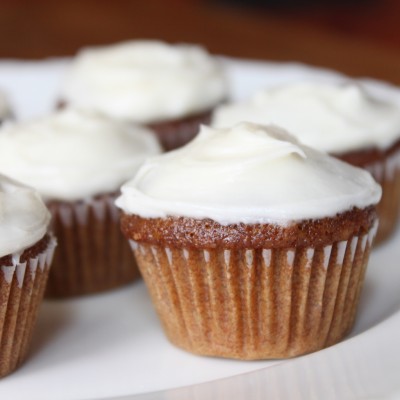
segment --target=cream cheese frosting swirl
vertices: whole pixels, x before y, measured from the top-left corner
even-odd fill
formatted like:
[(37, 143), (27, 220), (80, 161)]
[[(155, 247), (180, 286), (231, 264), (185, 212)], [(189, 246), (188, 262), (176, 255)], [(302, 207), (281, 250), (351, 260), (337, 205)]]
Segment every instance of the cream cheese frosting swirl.
[(36, 190), (20, 184), (0, 174), (0, 257), (13, 254), (21, 251), (33, 245), (41, 239), (46, 233), (50, 218), (50, 214)]
[(116, 191), (122, 183), (132, 176), (146, 157), (160, 153), (160, 147), (152, 132), (141, 127), (110, 120), (100, 116), (70, 109), (67, 109), (42, 118), (22, 123), (8, 123), (0, 128), (0, 172), (36, 188), (45, 199), (54, 199), (70, 201), (90, 198), (98, 194)]
[(99, 112), (116, 118), (143, 123), (148, 123), (179, 118), (210, 109), (227, 96), (227, 79), (220, 63), (199, 46), (187, 45), (171, 45), (157, 41), (141, 40), (125, 42), (110, 46), (86, 48), (79, 52), (66, 75), (61, 94), (63, 100), (75, 107)]
[(354, 150), (376, 147), (383, 149), (390, 147), (394, 142), (400, 138), (400, 108), (397, 104), (382, 101), (370, 96), (362, 86), (355, 83), (331, 84), (305, 83), (301, 84), (289, 84), (265, 89), (257, 93), (247, 101), (219, 106), (214, 114), (211, 125), (218, 128), (228, 127), (241, 121), (247, 121), (263, 124), (276, 124), (288, 130), (302, 142), (319, 150), (334, 153), (341, 153)]
[(215, 129), (203, 126), (198, 136), (185, 147), (163, 155), (149, 159), (139, 170), (135, 178), (122, 186), (122, 193), (115, 203), (127, 214), (135, 214), (147, 218), (174, 216), (183, 216), (197, 218), (210, 218), (222, 224), (242, 223), (272, 223), (287, 225), (296, 221), (329, 217), (356, 207), (361, 208), (378, 203), (382, 190), (369, 173), (301, 144), (285, 131), (275, 126), (265, 126), (249, 123), (240, 123), (231, 128)]

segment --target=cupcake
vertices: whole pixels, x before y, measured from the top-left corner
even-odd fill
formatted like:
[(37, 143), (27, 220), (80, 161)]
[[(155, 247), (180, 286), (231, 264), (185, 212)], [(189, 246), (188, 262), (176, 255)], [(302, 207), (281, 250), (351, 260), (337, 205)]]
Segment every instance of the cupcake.
[(227, 97), (227, 80), (219, 62), (199, 46), (189, 45), (172, 45), (156, 41), (142, 40), (140, 41), (130, 41), (104, 47), (86, 48), (80, 51), (73, 61), (66, 75), (61, 91), (61, 103), (70, 104), (77, 108), (97, 112), (119, 120), (142, 124), (148, 126), (156, 132), (164, 148), (168, 150), (181, 146), (193, 138), (197, 132), (200, 124), (209, 123), (212, 109)]
[(133, 264), (132, 254), (119, 229), (119, 213), (113, 202), (121, 184), (134, 174), (147, 155), (154, 155), (160, 152), (160, 147), (154, 135), (148, 130), (79, 111), (66, 109), (43, 118), (19, 124), (15, 123), (4, 125), (0, 131), (0, 172), (35, 187), (45, 200), (52, 214), (52, 228), (59, 240), (59, 247), (49, 279), (47, 294), (52, 297), (63, 297), (104, 291), (132, 281), (140, 275)]
[(263, 124), (276, 124), (288, 130), (302, 142), (307, 145), (326, 152), (351, 164), (368, 170), (382, 187), (383, 191), (382, 200), (377, 207), (380, 222), (376, 242), (382, 242), (392, 234), (397, 224), (400, 210), (400, 107), (393, 103), (386, 102), (372, 96), (356, 83), (348, 83), (340, 85), (314, 84), (290, 84), (263, 90), (255, 94), (253, 98), (245, 102), (221, 106), (215, 112), (212, 119), (212, 126), (218, 128), (228, 127), (241, 121), (248, 121)]
[(133, 249), (139, 266), (167, 336), (175, 345), (197, 354), (242, 359), (286, 358), (318, 350), (341, 340), (352, 327), (377, 220), (374, 206), (380, 199), (381, 190), (368, 172), (302, 145), (280, 128), (242, 123), (231, 128), (219, 130), (205, 127), (191, 143), (180, 149), (148, 160), (140, 169), (135, 178), (124, 185), (116, 204), (123, 210), (121, 226)]
[(56, 242), (53, 236), (47, 232), (50, 215), (44, 204), (36, 191), (0, 175), (0, 377), (7, 375), (14, 370), (25, 360), (39, 308), (43, 295)]

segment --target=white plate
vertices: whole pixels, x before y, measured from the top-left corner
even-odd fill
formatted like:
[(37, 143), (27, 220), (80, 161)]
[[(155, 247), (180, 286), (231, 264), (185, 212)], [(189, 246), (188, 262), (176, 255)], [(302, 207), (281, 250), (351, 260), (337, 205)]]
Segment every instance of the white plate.
[[(169, 344), (162, 333), (143, 284), (139, 283), (107, 294), (66, 301), (45, 301), (42, 307), (29, 359), (18, 371), (0, 381), (0, 399), (21, 400), (77, 400), (115, 398), (122, 396), (138, 399), (263, 399), (267, 398), (276, 399), (400, 399), (400, 267), (400, 231), (395, 238), (373, 252), (361, 301), (358, 319), (351, 335), (340, 344), (316, 353), (290, 360), (246, 362), (198, 357), (184, 352)], [(48, 60), (40, 62), (26, 62), (4, 61), (0, 62), (0, 86), (8, 92), (18, 117), (25, 118), (45, 113), (52, 108), (57, 97), (57, 88), (68, 60)], [(339, 81), (346, 78), (333, 72), (314, 69), (296, 64), (265, 63), (224, 59), (232, 84), (234, 98), (246, 97), (259, 87), (283, 82), (300, 80)], [(365, 80), (367, 87), (379, 95), (388, 96), (400, 103), (400, 92), (397, 88), (377, 81)]]

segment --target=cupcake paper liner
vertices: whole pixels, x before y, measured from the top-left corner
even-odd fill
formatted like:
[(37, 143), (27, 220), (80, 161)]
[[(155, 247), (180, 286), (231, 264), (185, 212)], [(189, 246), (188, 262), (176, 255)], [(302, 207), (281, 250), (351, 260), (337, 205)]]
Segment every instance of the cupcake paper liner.
[(46, 250), (35, 257), (26, 262), (19, 262), (19, 254), (13, 255), (13, 264), (9, 266), (4, 266), (0, 267), (0, 378), (6, 375), (14, 370), (25, 360), (31, 339), (34, 325), (36, 321), (40, 303), (42, 300), (56, 243), (55, 239), (51, 238)]
[(264, 249), (182, 249), (145, 244), (130, 241), (154, 304), (169, 340), (177, 346), (197, 354), (242, 359), (262, 359), (291, 357), (311, 352), (337, 343), (350, 331), (354, 321), (372, 241), (378, 228), (375, 224), (368, 234), (353, 236), (346, 241), (336, 242), (324, 247)]
[(193, 139), (199, 131), (200, 125), (210, 123), (211, 119), (211, 110), (203, 113), (172, 121), (167, 121), (148, 125), (156, 134), (164, 150), (169, 151), (181, 147)]
[(364, 168), (368, 170), (379, 184), (382, 186), (382, 198), (380, 202), (377, 206), (377, 210), (379, 217), (379, 228), (375, 242), (376, 244), (380, 243), (386, 239), (392, 234), (396, 227), (398, 222), (400, 211), (400, 150), (398, 150), (385, 159), (365, 166)]
[(59, 241), (59, 245), (54, 261), (54, 265), (50, 274), (46, 296), (51, 297), (65, 297), (88, 294), (108, 290), (134, 281), (139, 275), (133, 255), (120, 230), (119, 221), (119, 212), (114, 204), (115, 196), (109, 195), (86, 202), (69, 203), (65, 202), (53, 202), (48, 205), (53, 217), (52, 227)]

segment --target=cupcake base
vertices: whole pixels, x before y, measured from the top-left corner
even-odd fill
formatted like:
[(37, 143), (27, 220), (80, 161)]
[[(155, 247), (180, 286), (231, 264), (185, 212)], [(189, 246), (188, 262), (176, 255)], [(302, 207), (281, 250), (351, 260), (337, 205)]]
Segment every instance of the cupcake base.
[(368, 170), (374, 178), (382, 187), (382, 197), (377, 206), (377, 210), (379, 218), (379, 227), (375, 241), (375, 244), (380, 244), (389, 238), (393, 233), (397, 226), (400, 215), (400, 141), (398, 141), (386, 151), (375, 149), (351, 152), (346, 154), (337, 155), (337, 157), (351, 164)]
[(381, 243), (390, 237), (397, 227), (400, 214), (400, 149), (382, 162), (378, 162), (367, 166), (366, 167), (376, 180), (382, 187), (382, 198), (377, 206), (377, 210), (379, 217), (379, 227), (375, 243), (377, 244)]
[(46, 293), (46, 297), (59, 298), (90, 294), (109, 290), (129, 283), (137, 279), (140, 275), (131, 251), (120, 230), (119, 223), (119, 212), (114, 203), (115, 195), (103, 195), (87, 202), (80, 201), (71, 203), (54, 201), (48, 204), (53, 217), (52, 228), (59, 241), (58, 251), (55, 256), (54, 265), (50, 274)]
[[(354, 212), (343, 218), (338, 218), (285, 230), (283, 235), (272, 228), (270, 237), (266, 234), (255, 238), (253, 244), (263, 239), (267, 246), (260, 248), (247, 248), (227, 240), (227, 236), (218, 236), (218, 229), (227, 229), (220, 226), (215, 227), (208, 221), (203, 223), (203, 227), (213, 233), (217, 242), (226, 240), (226, 244), (209, 247), (201, 246), (211, 239), (211, 234), (197, 231), (196, 220), (182, 222), (191, 227), (192, 237), (188, 238), (176, 228), (176, 219), (169, 230), (168, 221), (157, 220), (164, 228), (165, 242), (153, 236), (161, 228), (153, 221), (153, 231), (146, 228), (152, 221), (128, 216), (123, 216), (122, 227), (128, 238), (166, 334), (170, 341), (177, 346), (196, 354), (240, 359), (244, 360), (286, 358), (312, 352), (337, 343), (347, 334), (353, 325), (372, 242), (378, 225), (371, 221), (367, 227), (368, 213), (363, 215)], [(248, 244), (245, 226), (231, 226), (241, 237), (238, 241)], [(292, 238), (291, 232), (306, 232), (304, 237)], [(304, 245), (288, 246), (293, 240), (304, 241)], [(322, 232), (326, 232), (335, 239), (328, 243)], [(275, 241), (280, 246), (267, 247)], [(324, 244), (317, 244), (318, 238), (324, 240)]]
[(56, 242), (54, 238), (46, 236), (43, 240), (23, 253), (20, 257), (16, 255), (0, 259), (0, 377), (7, 375), (18, 367), (26, 358), (40, 304), (42, 300), (45, 288)]
[(208, 110), (208, 111), (172, 121), (164, 121), (146, 125), (155, 132), (164, 150), (169, 151), (181, 147), (193, 139), (199, 131), (200, 124), (209, 124), (211, 120), (212, 110)]

